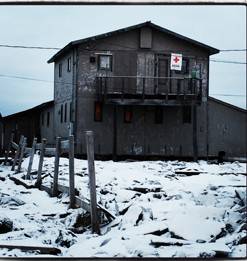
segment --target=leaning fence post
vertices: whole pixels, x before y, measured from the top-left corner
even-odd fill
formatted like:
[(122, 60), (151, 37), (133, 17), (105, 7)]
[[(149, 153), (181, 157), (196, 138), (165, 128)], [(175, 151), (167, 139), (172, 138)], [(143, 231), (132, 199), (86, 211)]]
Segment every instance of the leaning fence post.
[(15, 169), (15, 167), (20, 153), (23, 142), (24, 137), (25, 136), (21, 135), (17, 150), (16, 151), (13, 163), (11, 169), (13, 172)]
[(56, 139), (56, 150), (55, 155), (54, 172), (53, 183), (52, 192), (52, 196), (56, 196), (58, 192), (58, 182), (59, 166), (59, 161), (61, 150), (61, 139), (62, 138), (58, 137)]
[(41, 184), (41, 179), (42, 171), (43, 163), (45, 152), (46, 143), (46, 139), (42, 139), (42, 141), (40, 151), (40, 155), (38, 168), (37, 175), (37, 179), (35, 183), (35, 186), (39, 187)]
[(32, 147), (30, 155), (29, 163), (27, 172), (26, 179), (30, 179), (30, 175), (32, 167), (34, 155), (35, 153), (37, 141), (37, 138), (34, 138), (33, 141)]
[(8, 145), (6, 155), (5, 153), (5, 158), (4, 165), (6, 165), (8, 160), (9, 154), (12, 144), (14, 137), (14, 133), (11, 133), (11, 136), (10, 141)]
[(27, 142), (27, 138), (25, 137), (24, 136), (23, 142), (21, 146), (20, 155), (18, 163), (18, 165), (16, 173), (19, 173), (21, 170), (22, 161), (24, 154)]
[(74, 170), (74, 137), (75, 136), (71, 135), (69, 137), (69, 188), (70, 204), (70, 208), (74, 208), (75, 202), (75, 193)]
[(96, 188), (95, 175), (94, 156), (94, 141), (93, 132), (91, 131), (86, 131), (86, 142), (87, 148), (88, 168), (89, 181), (90, 191), (90, 200), (91, 216), (92, 232), (94, 233), (100, 234), (100, 230), (98, 217), (97, 212), (97, 207)]

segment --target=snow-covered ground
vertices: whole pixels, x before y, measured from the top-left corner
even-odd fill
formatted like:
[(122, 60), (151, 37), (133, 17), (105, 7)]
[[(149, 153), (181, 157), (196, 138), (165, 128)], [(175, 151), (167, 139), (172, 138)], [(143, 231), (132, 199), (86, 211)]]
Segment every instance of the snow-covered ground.
[[(35, 189), (26, 189), (10, 180), (9, 176), (21, 177), (26, 170), (29, 158), (22, 163), (23, 173), (14, 175), (9, 166), (0, 165), (0, 221), (0, 226), (3, 219), (13, 221), (13, 228), (10, 232), (0, 234), (0, 244), (33, 245), (42, 245), (55, 247), (61, 249), (62, 256), (73, 257), (209, 257), (217, 256), (246, 257), (246, 212), (242, 211), (246, 201), (246, 164), (236, 162), (232, 163), (214, 164), (201, 161), (197, 163), (176, 161), (113, 162), (109, 161), (95, 161), (98, 202), (115, 215), (116, 219), (102, 228), (101, 235), (92, 234), (89, 225), (80, 234), (76, 228), (80, 222), (88, 225), (88, 214), (82, 209), (68, 209), (68, 196), (63, 194), (56, 198), (50, 197), (46, 192)], [(75, 180), (76, 188), (81, 196), (89, 197), (87, 169), (87, 161), (75, 159)], [(54, 158), (45, 158), (44, 165), (45, 177), (42, 183), (49, 186), (53, 176)], [(59, 183), (68, 186), (68, 162), (67, 158), (61, 158), (60, 164)], [(0, 248), (0, 256), (45, 256), (35, 252), (22, 252), (16, 249), (10, 250)], [(181, 169), (198, 170), (201, 174), (189, 176), (174, 172)], [(39, 155), (35, 155), (33, 170), (37, 169)], [(33, 180), (29, 183), (34, 183), (37, 176), (33, 175)]]

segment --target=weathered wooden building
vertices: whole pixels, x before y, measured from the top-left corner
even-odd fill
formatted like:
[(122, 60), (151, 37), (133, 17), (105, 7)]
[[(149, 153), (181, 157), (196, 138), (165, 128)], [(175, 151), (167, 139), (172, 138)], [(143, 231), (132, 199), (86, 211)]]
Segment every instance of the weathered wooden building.
[[(218, 53), (217, 49), (198, 42), (158, 26), (150, 22), (140, 24), (93, 37), (71, 42), (52, 57), (48, 62), (55, 62), (54, 78), (55, 82), (54, 110), (55, 120), (54, 125), (55, 135), (64, 137), (68, 135), (68, 121), (73, 122), (73, 130), (77, 143), (77, 153), (84, 154), (86, 149), (83, 135), (83, 131), (90, 129), (95, 132), (96, 145), (95, 150), (97, 155), (129, 156), (202, 157), (208, 155), (207, 118), (207, 110), (209, 71), (209, 56)], [(171, 53), (178, 53), (183, 55), (182, 71), (170, 71)]]
[[(80, 155), (86, 154), (84, 131), (93, 130), (95, 134), (95, 150), (96, 156), (122, 158), (120, 157), (144, 158), (148, 157), (159, 158), (204, 158), (217, 156), (220, 151), (224, 151), (228, 156), (241, 157), (246, 156), (246, 111), (213, 98), (209, 97), (209, 56), (220, 52), (217, 49), (173, 32), (149, 22), (140, 24), (103, 34), (71, 42), (63, 48), (50, 59), (47, 63), (54, 63), (54, 101), (41, 108), (36, 116), (32, 115), (35, 119), (25, 121), (27, 125), (31, 122), (36, 122), (37, 131), (33, 131), (30, 137), (35, 136), (47, 138), (49, 143), (54, 144), (56, 136), (67, 137), (70, 133), (74, 134), (76, 143), (76, 153)], [(171, 70), (171, 53), (182, 54), (182, 70)], [(4, 117), (5, 133), (13, 129), (12, 125), (6, 129), (13, 116)], [(21, 116), (23, 114), (15, 114), (14, 118)], [(22, 129), (24, 135), (26, 130)]]
[(46, 137), (49, 143), (53, 143), (55, 138), (53, 132), (53, 101), (49, 101), (41, 104), (30, 109), (6, 116), (2, 118), (2, 132), (1, 134), (3, 142), (3, 147), (6, 148), (9, 142), (12, 133), (14, 133), (14, 140), (18, 143), (21, 135), (25, 135), (27, 138), (27, 145), (31, 146), (34, 137), (37, 137), (39, 141), (42, 137)]

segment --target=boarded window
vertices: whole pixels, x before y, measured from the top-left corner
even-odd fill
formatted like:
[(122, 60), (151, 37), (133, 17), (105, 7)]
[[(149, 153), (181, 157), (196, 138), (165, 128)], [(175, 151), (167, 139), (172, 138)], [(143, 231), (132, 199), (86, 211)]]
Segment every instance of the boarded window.
[(65, 103), (64, 110), (64, 122), (67, 122), (67, 103)]
[(158, 124), (162, 124), (163, 122), (163, 108), (161, 107), (156, 107), (155, 110), (155, 123)]
[(133, 116), (133, 112), (131, 107), (128, 107), (124, 109), (124, 122), (127, 123), (131, 123), (132, 121)]
[(183, 123), (191, 123), (191, 107), (189, 106), (184, 106), (183, 109)]
[(98, 60), (98, 66), (99, 70), (105, 70), (112, 71), (112, 55), (99, 55)]
[(60, 121), (62, 124), (63, 120), (63, 105), (62, 103), (60, 110)]
[(71, 58), (70, 56), (67, 60), (67, 71), (70, 72), (71, 70)]
[(47, 112), (47, 127), (49, 127), (50, 123), (50, 112)]
[(62, 77), (62, 63), (59, 63), (59, 77)]
[(103, 113), (102, 108), (102, 103), (97, 101), (96, 101), (94, 105), (95, 105), (94, 108), (94, 120), (98, 122), (101, 122), (102, 120), (102, 113), (103, 115), (102, 111)]

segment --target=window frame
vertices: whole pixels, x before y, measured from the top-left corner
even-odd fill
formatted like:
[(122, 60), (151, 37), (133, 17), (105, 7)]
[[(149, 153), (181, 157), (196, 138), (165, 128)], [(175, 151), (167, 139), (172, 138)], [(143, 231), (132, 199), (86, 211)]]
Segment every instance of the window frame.
[(133, 118), (133, 108), (131, 107), (124, 107), (124, 123), (130, 124), (131, 122), (132, 124)]
[(67, 72), (71, 72), (71, 57), (72, 56), (68, 57), (67, 62)]
[(62, 76), (62, 63), (59, 63), (58, 66), (58, 75), (60, 79)]
[[(94, 121), (97, 122), (102, 122), (103, 120), (103, 103), (99, 101), (95, 101), (94, 104)], [(97, 110), (97, 106), (100, 106), (98, 107), (100, 111), (98, 113)]]
[[(112, 67), (113, 62), (113, 58), (112, 54), (107, 54), (107, 53), (105, 54), (101, 53), (103, 54), (98, 54), (98, 70), (108, 71), (112, 71), (113, 65)], [(109, 57), (110, 61), (110, 65), (109, 68), (101, 67), (101, 58), (104, 57)]]

